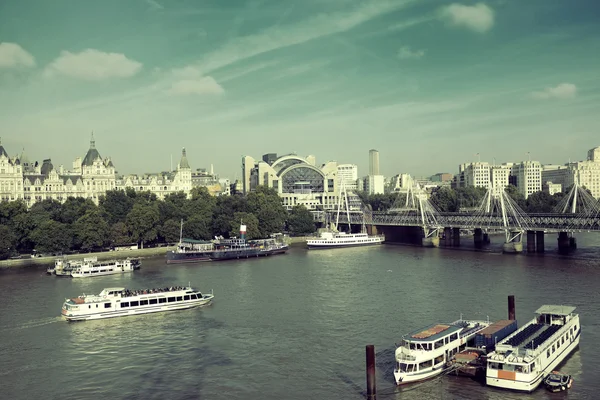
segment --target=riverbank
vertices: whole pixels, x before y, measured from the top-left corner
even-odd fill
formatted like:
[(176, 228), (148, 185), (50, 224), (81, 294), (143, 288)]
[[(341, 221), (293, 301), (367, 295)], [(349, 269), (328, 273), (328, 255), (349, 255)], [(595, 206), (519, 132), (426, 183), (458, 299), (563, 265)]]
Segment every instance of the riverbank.
[[(82, 259), (88, 257), (96, 257), (100, 260), (113, 259), (120, 259), (129, 257), (138, 258), (145, 258), (165, 255), (167, 251), (175, 249), (175, 246), (167, 246), (163, 247), (158, 247), (130, 250), (89, 253), (81, 253), (62, 256), (67, 259)], [(0, 269), (16, 267), (22, 267), (52, 264), (57, 257), (55, 256), (51, 256), (47, 257), (26, 258), (16, 259), (0, 260)]]

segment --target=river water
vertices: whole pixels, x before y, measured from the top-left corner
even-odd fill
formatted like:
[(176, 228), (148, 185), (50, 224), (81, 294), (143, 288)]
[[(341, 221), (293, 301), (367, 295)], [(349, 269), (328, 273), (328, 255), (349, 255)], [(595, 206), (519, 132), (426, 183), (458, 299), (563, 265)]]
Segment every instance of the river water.
[[(567, 395), (571, 399), (597, 398), (600, 388), (600, 317), (597, 294), (600, 283), (600, 234), (579, 234), (579, 248), (573, 257), (561, 257), (551, 251), (543, 256), (533, 256), (385, 245), (381, 247), (309, 251), (296, 247), (284, 256), (239, 261), (167, 266), (163, 258), (145, 259), (141, 270), (125, 276), (99, 277), (81, 280), (46, 276), (41, 268), (24, 268), (0, 271), (0, 397), (4, 399), (303, 399), (362, 399), (365, 388), (365, 344), (376, 345), (378, 399), (535, 399), (556, 398), (541, 388), (530, 395), (491, 389), (467, 378), (445, 376), (403, 388), (396, 388), (392, 377), (394, 344), (407, 332), (435, 322), (447, 322), (463, 318), (497, 320), (507, 318), (507, 295), (515, 295), (517, 320), (526, 323), (541, 304), (563, 304), (576, 306), (582, 321), (581, 347), (559, 368), (575, 377), (574, 385)], [(206, 291), (214, 288), (215, 304), (205, 308), (103, 320), (68, 323), (59, 318), (63, 298), (97, 292), (108, 286), (139, 288), (188, 284)], [(547, 236), (548, 251), (556, 244)]]

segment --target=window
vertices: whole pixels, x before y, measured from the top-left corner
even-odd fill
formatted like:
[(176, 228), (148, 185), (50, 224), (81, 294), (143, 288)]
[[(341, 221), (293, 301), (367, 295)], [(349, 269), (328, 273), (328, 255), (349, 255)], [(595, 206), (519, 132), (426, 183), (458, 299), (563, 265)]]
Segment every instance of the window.
[(139, 302), (137, 301), (131, 301), (130, 304), (131, 307), (138, 306), (139, 306)]
[(177, 301), (182, 301), (182, 299), (183, 301), (182, 296), (177, 296)]
[(141, 300), (140, 303), (140, 305), (148, 305), (148, 300)]
[(150, 299), (149, 302), (149, 304), (156, 304), (158, 303), (158, 299), (154, 298), (155, 299)]
[(104, 306), (104, 308), (111, 308), (111, 303), (105, 303)]
[(193, 300), (197, 299), (197, 295), (196, 294), (192, 294), (191, 297), (192, 301)]
[(184, 300), (190, 300), (190, 296), (189, 295), (185, 295), (184, 298)]
[(165, 298), (160, 298), (159, 297), (158, 302), (162, 304), (162, 303), (166, 303), (167, 301), (167, 299)]
[(175, 297), (168, 297), (168, 302), (173, 302), (177, 301), (175, 299)]

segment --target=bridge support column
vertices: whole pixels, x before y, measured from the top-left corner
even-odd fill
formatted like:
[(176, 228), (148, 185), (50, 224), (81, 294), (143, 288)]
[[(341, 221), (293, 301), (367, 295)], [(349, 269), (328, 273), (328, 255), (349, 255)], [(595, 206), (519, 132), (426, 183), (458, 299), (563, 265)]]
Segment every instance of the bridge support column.
[(484, 245), (490, 244), (490, 240), (489, 235), (488, 233), (483, 233), (483, 239)]
[(452, 228), (452, 234), (453, 246), (456, 247), (460, 247), (460, 228)]
[(558, 250), (560, 254), (568, 254), (570, 249), (570, 241), (567, 232), (559, 232), (559, 235), (557, 240), (558, 242)]
[(508, 253), (520, 253), (523, 251), (522, 234), (524, 232), (518, 231), (509, 232), (511, 237), (510, 241), (505, 242), (503, 246), (503, 252)]
[(527, 253), (531, 253), (532, 254), (536, 252), (536, 232), (534, 231), (527, 231)]
[(474, 236), (474, 245), (476, 249), (480, 249), (483, 248), (484, 241), (483, 236), (483, 232), (481, 228), (475, 228), (473, 238)]
[(569, 239), (569, 246), (571, 250), (575, 250), (577, 247), (576, 238), (573, 236), (572, 235)]
[(452, 228), (447, 227), (445, 228), (444, 229), (444, 245), (447, 247), (451, 247), (453, 242), (452, 241)]
[(544, 253), (544, 231), (536, 231), (536, 252), (539, 253)]
[(366, 225), (367, 233), (370, 235), (377, 235), (378, 233), (377, 227), (374, 225)]

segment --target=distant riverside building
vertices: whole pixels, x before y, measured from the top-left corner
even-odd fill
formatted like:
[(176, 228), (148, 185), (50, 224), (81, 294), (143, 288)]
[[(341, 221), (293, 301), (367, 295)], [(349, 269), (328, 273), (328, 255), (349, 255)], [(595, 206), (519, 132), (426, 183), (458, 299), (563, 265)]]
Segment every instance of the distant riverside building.
[(43, 160), (42, 164), (30, 162), (24, 152), (20, 155), (11, 158), (0, 142), (0, 201), (24, 200), (29, 208), (37, 202), (48, 199), (64, 202), (68, 197), (88, 198), (98, 205), (100, 197), (110, 190), (131, 188), (136, 191), (150, 191), (163, 200), (168, 194), (183, 192), (189, 197), (194, 186), (206, 186), (212, 195), (226, 195), (230, 193), (230, 182), (226, 179), (220, 179), (213, 174), (205, 180), (207, 174), (203, 170), (193, 174), (184, 149), (179, 163), (175, 171), (147, 174), (118, 176), (110, 158), (102, 158), (97, 148), (92, 134), (89, 148), (84, 158), (76, 157), (71, 170), (66, 170), (62, 165), (55, 169), (50, 158)]
[(588, 152), (586, 161), (573, 162), (568, 164), (570, 172), (568, 175), (564, 186), (568, 187), (576, 183), (580, 186), (584, 187), (590, 191), (593, 197), (600, 200), (600, 147), (596, 147), (588, 151)]
[(182, 151), (182, 155), (175, 171), (157, 173), (155, 174), (144, 174), (140, 175), (134, 174), (122, 176), (118, 178), (116, 188), (123, 190), (130, 188), (136, 191), (149, 191), (155, 194), (158, 199), (164, 199), (167, 195), (180, 192), (184, 192), (189, 198), (192, 187), (192, 172), (186, 154), (185, 147)]
[(432, 176), (428, 179), (432, 182), (451, 182), (454, 176), (450, 173), (438, 173)]
[(243, 156), (242, 161), (243, 189), (245, 195), (255, 190), (257, 186), (265, 186), (276, 189), (284, 205), (288, 210), (297, 205), (303, 205), (311, 211), (335, 209), (337, 205), (339, 190), (337, 175), (337, 162), (331, 161), (317, 167), (315, 156), (300, 157), (294, 154), (279, 156), (273, 153), (263, 155), (262, 161), (257, 161), (249, 156)]
[(543, 183), (542, 187), (542, 191), (551, 195), (553, 195), (562, 191), (562, 185), (560, 184), (556, 184), (550, 181)]
[(464, 163), (459, 165), (459, 173), (457, 179), (457, 187), (467, 187), (471, 186), (488, 188), (490, 185), (490, 166), (488, 162), (474, 162), (470, 163)]
[(342, 183), (347, 191), (356, 191), (358, 187), (357, 179), (358, 181), (358, 169), (357, 165), (353, 164), (338, 164), (337, 169), (337, 176), (338, 184), (341, 188)]
[(548, 164), (542, 166), (542, 183), (551, 182), (554, 184), (560, 184), (564, 190), (566, 187), (566, 183), (573, 179), (569, 179), (569, 175), (571, 174), (571, 170), (568, 165), (552, 165)]
[(513, 164), (512, 170), (511, 174), (516, 177), (516, 185), (519, 192), (527, 199), (532, 194), (542, 190), (542, 179), (541, 174), (542, 168), (539, 161), (525, 161)]
[(376, 149), (371, 149), (369, 152), (369, 176), (378, 175), (380, 175), (379, 162), (379, 153)]
[(385, 193), (385, 179), (383, 175), (370, 175), (363, 178), (363, 190), (369, 194), (381, 194)]

